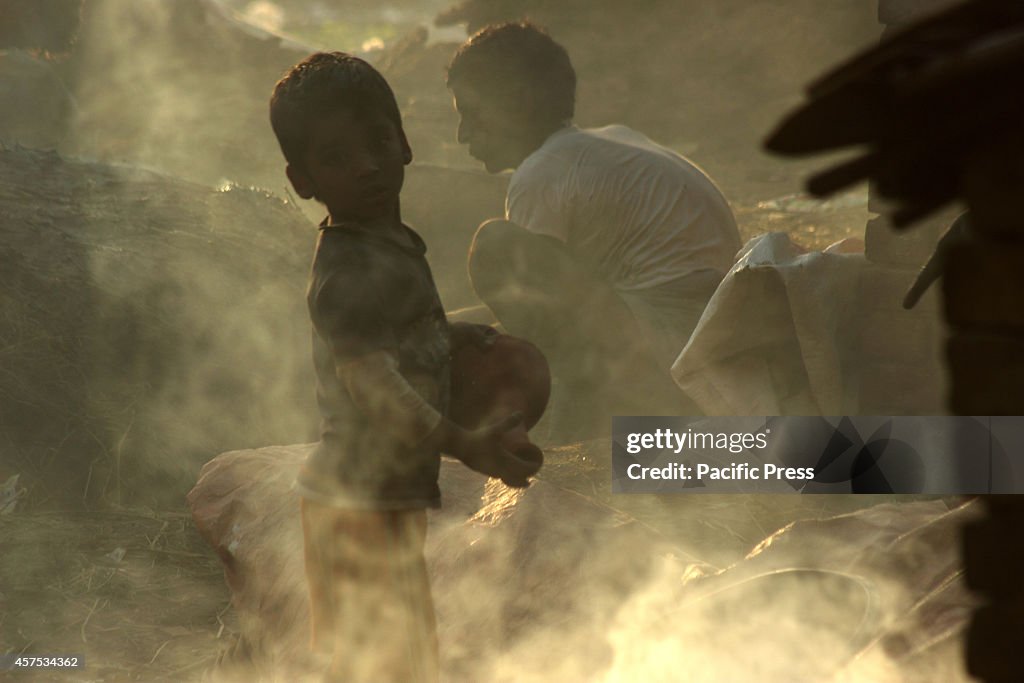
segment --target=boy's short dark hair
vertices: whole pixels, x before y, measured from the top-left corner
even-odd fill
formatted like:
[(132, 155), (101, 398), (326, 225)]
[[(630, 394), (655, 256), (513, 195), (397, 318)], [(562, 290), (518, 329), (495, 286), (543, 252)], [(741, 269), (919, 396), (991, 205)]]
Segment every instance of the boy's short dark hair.
[(545, 114), (555, 123), (573, 119), (575, 103), (576, 75), (566, 50), (556, 42), (541, 28), (527, 21), (497, 24), (485, 27), (472, 36), (455, 54), (448, 67), (447, 82), (450, 88), (453, 83), (463, 82), (487, 92), (488, 87), (504, 89), (522, 87), (542, 96), (537, 104), (546, 103)]
[(393, 91), (380, 73), (364, 60), (342, 52), (320, 52), (309, 56), (291, 68), (287, 74), (276, 83), (270, 102), (270, 114), (271, 124), (286, 160), (291, 164), (301, 166), (307, 143), (307, 133), (312, 119), (333, 111), (344, 110), (360, 115), (372, 114), (385, 116), (393, 122), (399, 132), (403, 132), (400, 112)]

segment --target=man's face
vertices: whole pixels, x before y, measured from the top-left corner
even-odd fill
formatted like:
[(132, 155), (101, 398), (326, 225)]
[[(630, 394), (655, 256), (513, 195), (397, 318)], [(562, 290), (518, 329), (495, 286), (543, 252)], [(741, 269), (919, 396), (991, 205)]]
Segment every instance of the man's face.
[(522, 114), (523, 102), (514, 102), (512, 97), (502, 98), (481, 93), (480, 90), (463, 83), (452, 83), (451, 87), (455, 108), (460, 118), (457, 136), (459, 144), (468, 144), (470, 155), (484, 163), (486, 169), (492, 173), (516, 168), (539, 144), (526, 117)]
[(403, 133), (385, 115), (357, 116), (350, 111), (341, 110), (318, 117), (310, 126), (308, 144), (302, 166), (288, 166), (288, 174), (297, 192), (305, 198), (314, 197), (326, 205), (333, 220), (349, 219), (362, 221), (388, 217), (396, 211), (400, 192), (404, 181), (404, 166), (411, 161), (411, 152)]

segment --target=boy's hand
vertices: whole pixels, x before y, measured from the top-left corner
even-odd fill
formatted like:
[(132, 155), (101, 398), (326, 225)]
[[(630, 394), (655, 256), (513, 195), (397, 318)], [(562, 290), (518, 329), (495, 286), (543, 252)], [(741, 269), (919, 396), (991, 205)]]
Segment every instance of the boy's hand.
[(466, 346), (472, 346), (482, 351), (492, 348), (500, 333), (492, 327), (485, 325), (463, 322), (456, 322), (449, 325), (450, 335), (450, 348), (452, 353)]
[(446, 420), (439, 428), (445, 431), (442, 449), (458, 459), (471, 469), (491, 477), (499, 478), (509, 487), (524, 488), (529, 485), (528, 478), (536, 473), (542, 467), (540, 462), (525, 460), (504, 449), (501, 443), (501, 438), (506, 432), (520, 424), (523, 415), (516, 413), (494, 424), (471, 431), (465, 430)]

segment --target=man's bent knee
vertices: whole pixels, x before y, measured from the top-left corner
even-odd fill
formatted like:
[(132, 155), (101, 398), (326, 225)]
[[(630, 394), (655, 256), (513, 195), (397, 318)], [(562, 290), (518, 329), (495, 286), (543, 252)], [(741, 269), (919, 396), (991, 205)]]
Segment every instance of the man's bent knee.
[(478, 229), (470, 249), (468, 266), (470, 278), (476, 288), (485, 283), (508, 280), (545, 282), (574, 267), (572, 257), (567, 253), (563, 244), (555, 238), (533, 233), (510, 221), (502, 219), (492, 219), (483, 223)]
[(486, 221), (479, 226), (474, 236), (470, 250), (470, 257), (471, 263), (474, 258), (500, 258), (501, 254), (506, 253), (522, 240), (523, 236), (528, 235), (527, 231), (512, 222), (497, 217)]
[(508, 220), (494, 218), (482, 223), (474, 236), (469, 254), (468, 267), (470, 280), (478, 295), (482, 295), (507, 282), (514, 271), (512, 265), (516, 259), (512, 255), (520, 250), (523, 236), (529, 234), (523, 229)]

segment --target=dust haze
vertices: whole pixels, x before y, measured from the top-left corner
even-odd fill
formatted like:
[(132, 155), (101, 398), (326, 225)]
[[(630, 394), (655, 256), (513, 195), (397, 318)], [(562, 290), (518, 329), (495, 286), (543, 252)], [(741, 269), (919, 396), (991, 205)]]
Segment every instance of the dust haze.
[[(0, 653), (85, 654), (87, 669), (24, 677), (41, 681), (175, 681), (296, 680), (302, 673), (284, 652), (237, 670), (246, 611), (231, 604), (220, 561), (194, 527), (184, 500), (204, 464), (225, 451), (308, 443), (318, 438), (305, 285), (321, 207), (292, 196), (266, 110), (271, 89), (288, 67), (317, 49), (353, 51), (378, 66), (396, 93), (414, 155), (402, 196), (403, 218), (424, 236), (442, 300), (450, 312), (479, 304), (466, 279), (466, 248), (481, 221), (502, 214), (507, 175), (489, 175), (455, 141), (456, 120), (443, 69), (460, 41), (486, 23), (530, 17), (566, 46), (578, 73), (577, 124), (626, 124), (689, 156), (715, 179), (734, 208), (744, 239), (777, 230), (811, 250), (863, 234), (869, 211), (866, 187), (825, 203), (800, 195), (802, 180), (824, 161), (781, 162), (758, 151), (764, 135), (822, 71), (878, 40), (877, 3), (869, 0), (699, 1), (396, 0), (385, 5), (368, 0), (0, 0), (0, 487), (0, 596)], [(547, 462), (538, 482), (520, 496), (461, 476), (442, 484), (447, 508), (432, 518), (429, 551), (446, 680), (530, 683), (546, 681), (867, 681), (968, 680), (960, 665), (959, 626), (939, 630), (922, 605), (950, 616), (970, 601), (960, 585), (954, 533), (972, 512), (957, 501), (905, 496), (611, 496), (608, 440), (546, 444)], [(304, 578), (280, 556), (283, 605)], [(874, 551), (898, 547), (903, 566)]]

